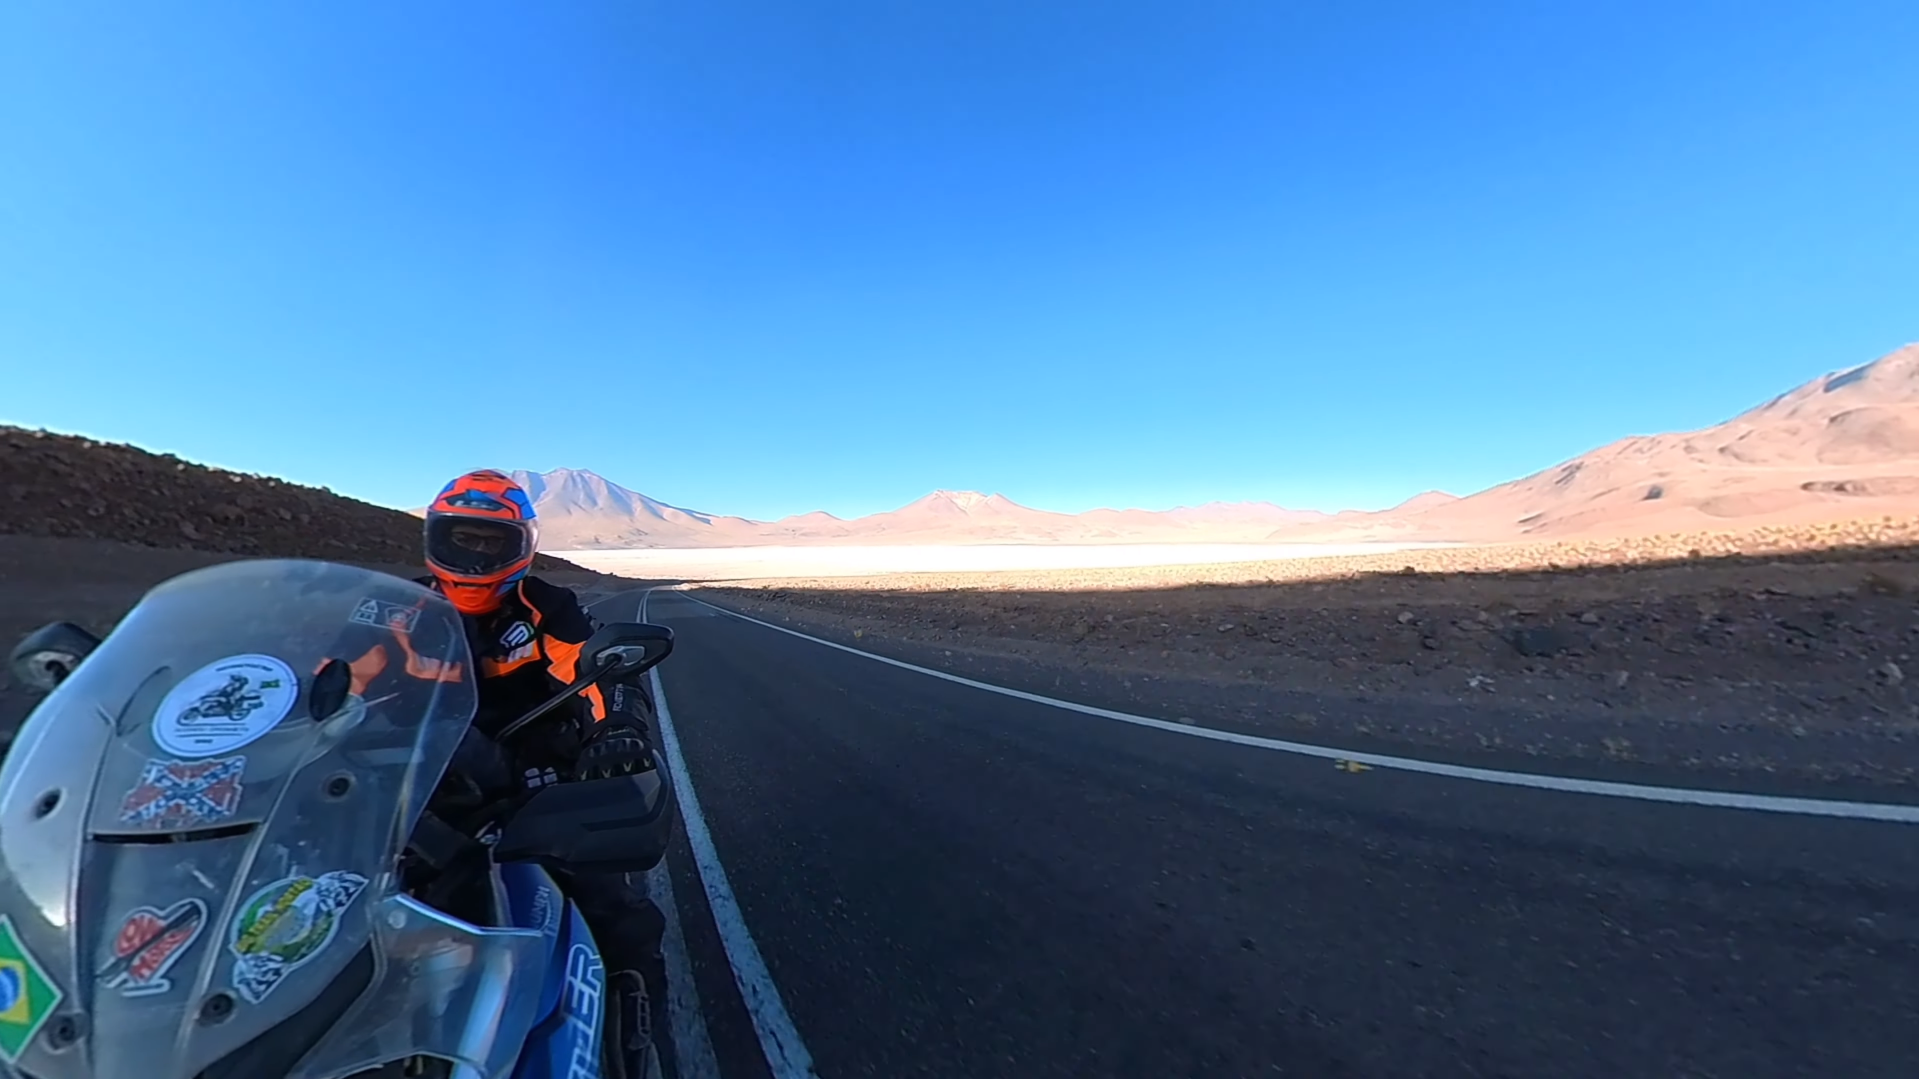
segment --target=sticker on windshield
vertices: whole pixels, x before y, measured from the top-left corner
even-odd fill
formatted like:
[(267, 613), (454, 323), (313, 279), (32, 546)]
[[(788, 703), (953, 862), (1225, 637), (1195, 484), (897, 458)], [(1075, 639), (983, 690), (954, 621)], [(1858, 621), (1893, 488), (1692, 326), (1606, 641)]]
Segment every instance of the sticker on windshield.
[(409, 633), (414, 630), (421, 610), (417, 606), (380, 601), (372, 598), (365, 598), (359, 602), (350, 618), (352, 623), (391, 629), (398, 632)]
[(290, 666), (275, 657), (249, 653), (220, 660), (187, 676), (168, 693), (156, 713), (152, 725), (153, 738), (161, 748), (180, 757), (201, 758), (230, 752), (252, 743), (274, 728), (292, 709), (300, 686)]
[(341, 916), (367, 886), (367, 879), (354, 873), (333, 870), (317, 877), (295, 876), (276, 881), (255, 892), (242, 906), (230, 925), (228, 950), (235, 956), (232, 985), (247, 1002), (261, 1003), (284, 979), (327, 947), (337, 935)]
[(125, 997), (138, 997), (165, 993), (173, 986), (165, 974), (201, 934), (207, 922), (207, 908), (199, 898), (189, 898), (178, 901), (164, 910), (145, 906), (136, 908), (124, 918), (112, 942), (112, 958), (98, 973), (105, 988), (119, 990)]
[(0, 915), (0, 1057), (10, 1063), (16, 1061), (59, 1006), (64, 994), (21, 940), (9, 916)]
[(119, 814), (119, 822), (153, 830), (179, 830), (215, 824), (233, 817), (240, 803), (246, 760), (244, 755), (203, 761), (147, 760), (137, 784), (123, 796)]

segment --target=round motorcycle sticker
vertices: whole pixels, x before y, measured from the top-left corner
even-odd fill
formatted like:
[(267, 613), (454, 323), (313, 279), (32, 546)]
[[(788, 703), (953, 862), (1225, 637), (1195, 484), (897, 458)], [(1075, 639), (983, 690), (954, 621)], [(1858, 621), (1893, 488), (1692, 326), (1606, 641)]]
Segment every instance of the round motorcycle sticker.
[(181, 680), (163, 699), (151, 724), (154, 741), (163, 749), (179, 757), (198, 758), (228, 753), (256, 741), (285, 718), (297, 700), (299, 683), (291, 668), (277, 657), (255, 654), (233, 656), (208, 665)]

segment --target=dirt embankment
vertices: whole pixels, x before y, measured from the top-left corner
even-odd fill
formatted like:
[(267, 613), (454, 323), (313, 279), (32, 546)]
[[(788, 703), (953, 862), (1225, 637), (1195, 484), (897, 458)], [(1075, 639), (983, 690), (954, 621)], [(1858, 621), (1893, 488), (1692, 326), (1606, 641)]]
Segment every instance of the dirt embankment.
[[(172, 576), (218, 562), (247, 557), (304, 557), (359, 564), (404, 576), (420, 576), (420, 520), (412, 515), (280, 480), (213, 469), (130, 447), (10, 427), (0, 427), (0, 655), (29, 630), (50, 621), (73, 621), (97, 632), (107, 632), (148, 589)], [(629, 585), (545, 555), (535, 563), (541, 575), (584, 592)], [(34, 698), (0, 674), (0, 740), (13, 730), (31, 706)]]
[(705, 590), (738, 609), (831, 634), (967, 656), (1015, 656), (1057, 668), (1102, 670), (1118, 678), (1170, 678), (1235, 687), (1242, 702), (1304, 694), (1379, 705), (1396, 718), (1329, 722), (1330, 709), (1298, 709), (1259, 717), (1264, 730), (1323, 738), (1390, 734), (1397, 741), (1682, 764), (1909, 777), (1919, 755), (1919, 522), (1883, 522), (1737, 535), (1690, 535), (1604, 543), (1473, 548), (1223, 566), (774, 582)]
[[(254, 557), (303, 557), (355, 562), (413, 565), (420, 561), (420, 520), (410, 514), (270, 477), (227, 472), (127, 446), (0, 425), (0, 534), (115, 541), (149, 547), (215, 552)], [(541, 555), (535, 567), (544, 572), (584, 572), (569, 562)]]

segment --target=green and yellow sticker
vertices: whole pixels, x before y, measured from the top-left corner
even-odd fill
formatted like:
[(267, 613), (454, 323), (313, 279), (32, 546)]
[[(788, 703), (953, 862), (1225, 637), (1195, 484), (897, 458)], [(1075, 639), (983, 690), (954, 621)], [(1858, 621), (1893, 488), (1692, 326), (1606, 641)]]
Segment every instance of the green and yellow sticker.
[(10, 1063), (16, 1061), (58, 1007), (64, 994), (23, 944), (9, 917), (0, 914), (0, 1056)]

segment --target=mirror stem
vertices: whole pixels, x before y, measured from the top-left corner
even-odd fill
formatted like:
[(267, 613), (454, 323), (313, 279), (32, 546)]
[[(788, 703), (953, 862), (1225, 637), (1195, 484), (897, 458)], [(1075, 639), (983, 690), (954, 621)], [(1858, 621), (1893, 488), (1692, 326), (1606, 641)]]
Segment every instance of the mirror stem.
[(529, 724), (545, 715), (570, 698), (581, 692), (605, 675), (616, 664), (603, 662), (549, 699), (510, 723), (500, 731), (494, 740), (503, 744), (512, 736)]

